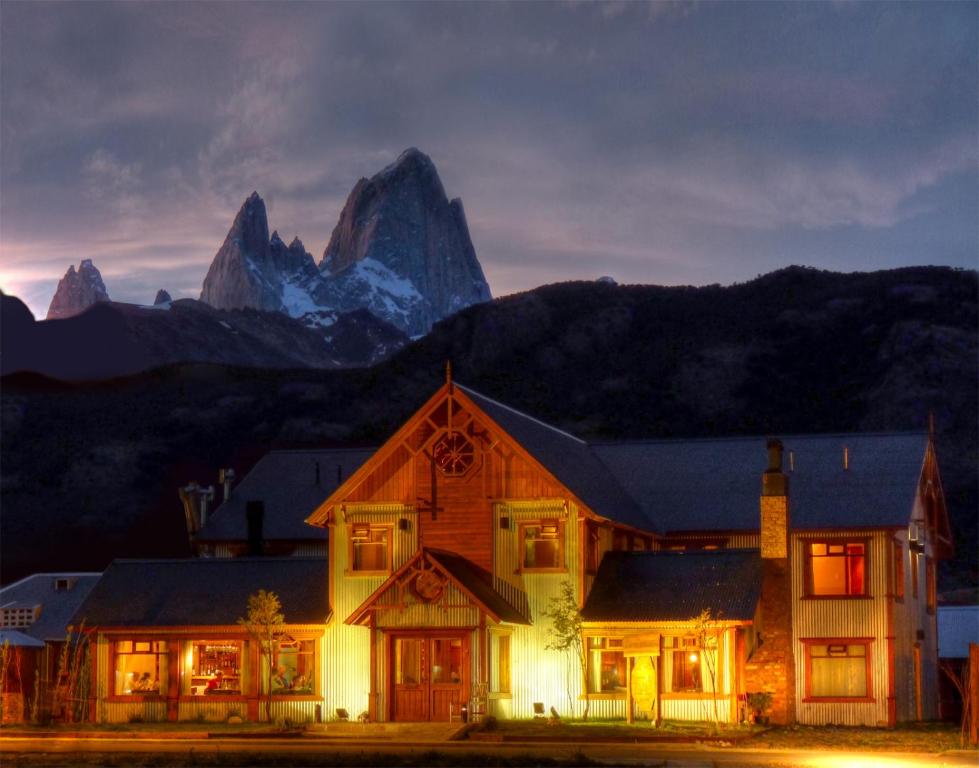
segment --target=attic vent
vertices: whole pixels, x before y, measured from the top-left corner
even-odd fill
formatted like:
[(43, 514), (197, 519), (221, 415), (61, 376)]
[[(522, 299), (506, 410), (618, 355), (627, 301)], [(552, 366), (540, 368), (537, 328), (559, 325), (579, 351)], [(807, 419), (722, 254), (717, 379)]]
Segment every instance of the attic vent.
[(34, 623), (40, 611), (40, 606), (33, 607), (13, 608), (5, 608), (0, 611), (0, 627), (9, 628), (17, 628), (28, 627)]
[(59, 592), (64, 591), (68, 591), (71, 587), (71, 581), (67, 578), (56, 578), (54, 581), (54, 590)]
[(790, 472), (794, 472), (794, 451), (789, 450), (789, 468)]
[(848, 447), (844, 446), (843, 453), (843, 466), (844, 470), (848, 470), (849, 466), (849, 451)]

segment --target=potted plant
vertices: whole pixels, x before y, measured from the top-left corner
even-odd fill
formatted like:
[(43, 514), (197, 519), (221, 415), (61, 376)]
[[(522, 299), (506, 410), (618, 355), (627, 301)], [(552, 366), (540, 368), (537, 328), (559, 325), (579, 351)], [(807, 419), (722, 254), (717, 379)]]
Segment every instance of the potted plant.
[(767, 725), (769, 721), (768, 712), (772, 706), (773, 696), (770, 692), (755, 692), (749, 693), (747, 699), (749, 708), (752, 712), (754, 722)]

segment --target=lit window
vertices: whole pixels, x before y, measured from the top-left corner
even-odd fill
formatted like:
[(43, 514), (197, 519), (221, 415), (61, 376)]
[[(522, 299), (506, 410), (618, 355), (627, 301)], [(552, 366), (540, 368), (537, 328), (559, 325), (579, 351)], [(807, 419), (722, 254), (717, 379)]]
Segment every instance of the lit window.
[(864, 698), (868, 697), (869, 659), (868, 646), (864, 643), (826, 643), (815, 642), (806, 644), (809, 673), (807, 694), (813, 698)]
[(353, 524), (351, 528), (351, 547), (350, 556), (351, 570), (367, 572), (389, 570), (389, 552), (390, 528), (383, 526), (372, 526), (368, 524)]
[(496, 655), (497, 663), (496, 668), (497, 676), (495, 690), (497, 692), (506, 694), (511, 693), (510, 643), (511, 639), (509, 634), (495, 634), (496, 644)]
[(898, 542), (893, 542), (893, 576), (894, 580), (893, 589), (893, 594), (896, 599), (903, 599), (905, 592), (905, 578), (903, 550), (903, 546)]
[[(314, 693), (315, 670), (315, 642), (311, 640), (297, 640), (287, 637), (279, 641), (276, 651), (272, 682), (272, 693), (278, 695), (310, 695)], [(266, 691), (266, 682), (263, 678), (262, 689)]]
[(926, 560), (926, 597), (927, 601), (926, 605), (928, 613), (934, 613), (937, 599), (937, 590), (935, 564), (933, 559), (929, 557)]
[(664, 668), (663, 679), (665, 692), (678, 693), (701, 693), (715, 691), (715, 681), (719, 678), (718, 657), (716, 649), (716, 638), (709, 638), (709, 647), (705, 650), (696, 638), (666, 637), (664, 641), (664, 651), (662, 662)]
[(192, 641), (188, 646), (184, 679), (184, 694), (202, 695), (241, 695), (242, 658), (242, 641)]
[(167, 646), (165, 641), (144, 641), (127, 640), (114, 642), (114, 674), (113, 693), (118, 696), (139, 695), (159, 695), (166, 692), (168, 667), (167, 658)]
[(543, 521), (539, 523), (530, 524), (523, 526), (523, 569), (555, 569), (562, 568), (562, 548), (561, 525), (556, 521)]
[(625, 691), (626, 685), (626, 661), (622, 648), (622, 638), (589, 637), (588, 642), (588, 657), (587, 692), (592, 693), (616, 693)]
[(866, 594), (866, 545), (862, 542), (810, 542), (807, 547), (810, 594), (818, 596), (857, 596)]

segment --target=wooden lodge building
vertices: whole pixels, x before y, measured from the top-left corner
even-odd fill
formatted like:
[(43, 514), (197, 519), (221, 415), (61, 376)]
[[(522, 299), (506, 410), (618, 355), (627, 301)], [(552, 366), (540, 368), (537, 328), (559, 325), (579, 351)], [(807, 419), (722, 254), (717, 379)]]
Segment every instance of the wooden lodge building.
[[(233, 620), (244, 613), (248, 593), (273, 589), (281, 597), (287, 626), (275, 666), (286, 678), (274, 695), (273, 716), (333, 718), (338, 709), (375, 720), (447, 720), (461, 712), (520, 718), (551, 710), (580, 716), (586, 696), (592, 717), (737, 721), (746, 715), (747, 693), (769, 692), (774, 722), (886, 725), (938, 716), (935, 562), (951, 552), (951, 538), (933, 445), (926, 433), (588, 443), (449, 380), (378, 450), (274, 452), (258, 463), (207, 520), (192, 497), (185, 498), (197, 561), (117, 561), (75, 616), (99, 628), (93, 706), (99, 720), (264, 716), (257, 698), (262, 685), (257, 651)], [(567, 584), (581, 611), (585, 669), (577, 671), (566, 655), (547, 647), (552, 638), (548, 610)], [(204, 692), (216, 669), (224, 670), (221, 695)], [(147, 672), (158, 684), (138, 691), (128, 681)]]

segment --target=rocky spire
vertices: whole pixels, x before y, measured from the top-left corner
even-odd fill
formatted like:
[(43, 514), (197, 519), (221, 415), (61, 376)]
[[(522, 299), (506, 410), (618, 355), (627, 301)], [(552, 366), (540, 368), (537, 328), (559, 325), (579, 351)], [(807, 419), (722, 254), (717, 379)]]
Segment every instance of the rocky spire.
[(435, 321), (469, 305), (490, 299), (490, 291), (472, 245), (461, 200), (448, 200), (436, 168), (429, 157), (414, 147), (401, 154), (397, 160), (370, 179), (360, 179), (349, 196), (320, 263), (320, 270), (326, 275), (339, 276), (358, 263), (375, 264), (410, 282), (426, 304), (417, 308), (407, 332), (414, 334), (426, 333)]
[(238, 212), (224, 241), (212, 262), (204, 281), (200, 299), (214, 307), (222, 309), (254, 308), (272, 310), (278, 310), (281, 305), (269, 281), (270, 275), (266, 274), (269, 267), (270, 241), (265, 204), (257, 192), (253, 192), (246, 200)]
[(172, 298), (168, 292), (164, 289), (160, 289), (157, 293), (154, 302), (154, 306), (158, 305), (172, 302)]
[(73, 264), (59, 283), (48, 310), (47, 319), (67, 318), (80, 313), (96, 303), (110, 301), (102, 276), (89, 258), (81, 261), (77, 273)]

